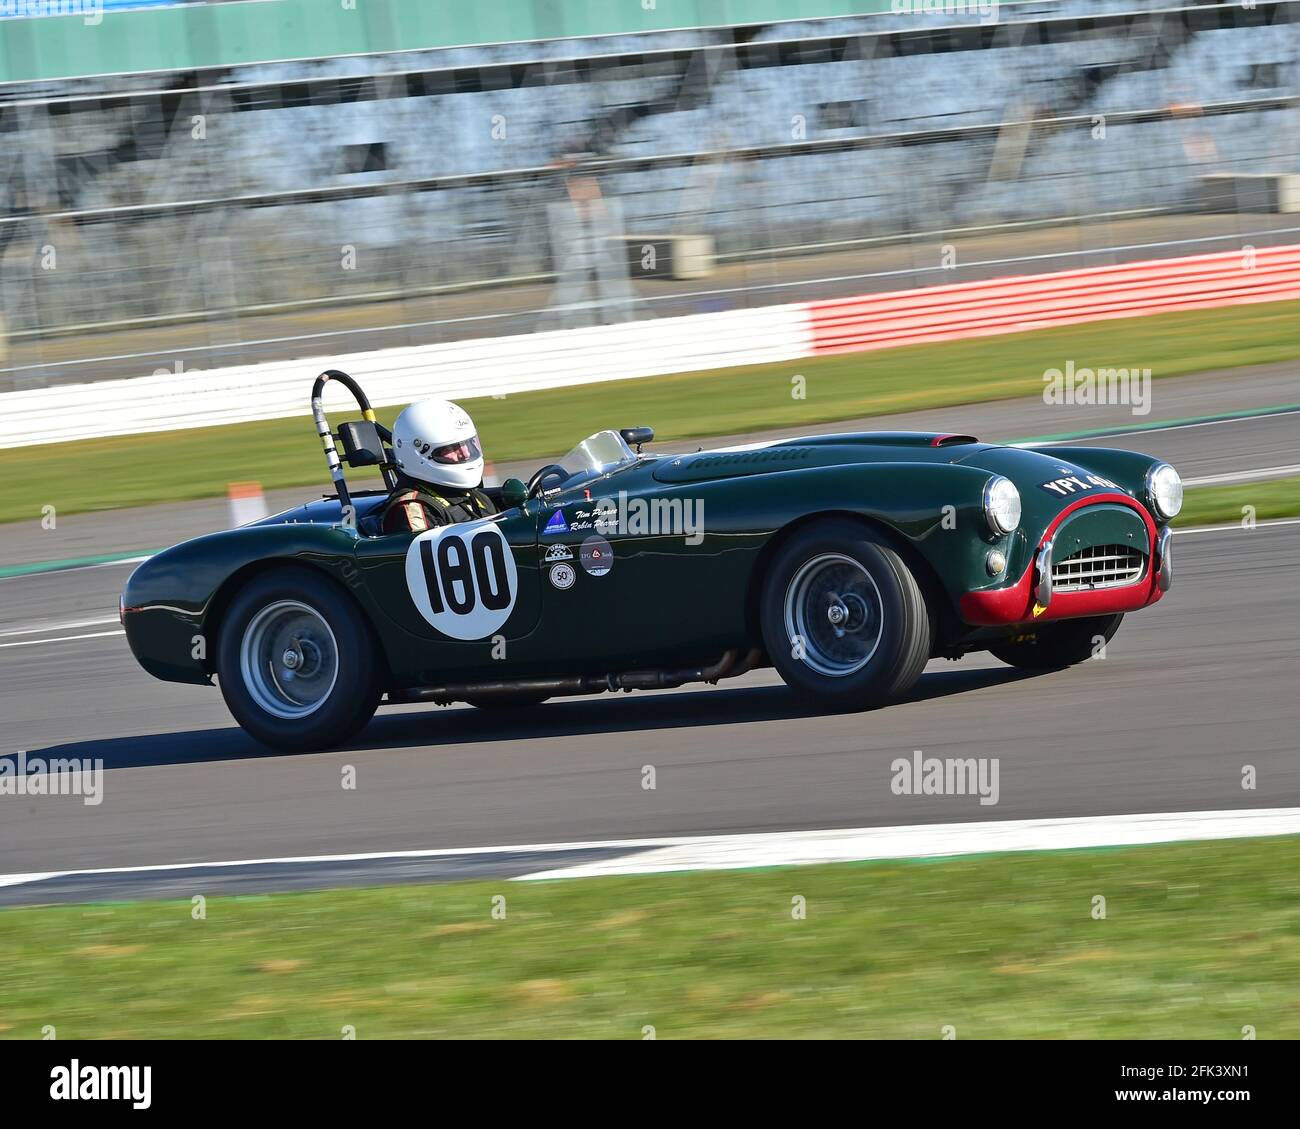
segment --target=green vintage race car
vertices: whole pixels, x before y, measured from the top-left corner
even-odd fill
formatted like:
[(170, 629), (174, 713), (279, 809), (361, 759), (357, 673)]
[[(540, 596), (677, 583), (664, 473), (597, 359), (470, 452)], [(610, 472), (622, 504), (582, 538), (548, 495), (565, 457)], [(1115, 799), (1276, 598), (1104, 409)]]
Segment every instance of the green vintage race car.
[[(998, 446), (965, 435), (901, 433), (829, 434), (677, 455), (643, 454), (651, 429), (599, 430), (561, 460), (491, 492), (500, 514), (415, 534), (382, 534), (377, 524), (386, 491), (349, 492), (342, 465), (376, 469), (392, 482), (390, 439), (352, 378), (332, 369), (318, 380), (311, 400), (337, 493), (247, 526), (194, 539), (153, 556), (132, 574), (122, 597), (122, 618), (132, 651), (146, 671), (166, 681), (219, 684), (232, 714), (252, 736), (279, 749), (306, 751), (348, 741), (382, 702), (468, 702), (484, 708), (529, 707), (554, 696), (714, 682), (771, 664), (791, 688), (831, 709), (860, 709), (904, 695), (930, 658), (986, 650), (1017, 667), (1054, 668), (1081, 662), (1112, 636), (1126, 613), (1158, 601), (1172, 582), (1169, 523), (1182, 505), (1182, 484), (1172, 466), (1142, 454), (1112, 449)], [(331, 380), (353, 391), (364, 418), (331, 431), (320, 401)]]

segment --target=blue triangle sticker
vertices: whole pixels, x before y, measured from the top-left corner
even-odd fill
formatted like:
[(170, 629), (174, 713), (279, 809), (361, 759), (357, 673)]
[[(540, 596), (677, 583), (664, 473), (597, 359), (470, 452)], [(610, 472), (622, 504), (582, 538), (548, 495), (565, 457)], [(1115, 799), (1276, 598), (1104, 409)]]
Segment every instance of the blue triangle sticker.
[(543, 534), (555, 534), (568, 532), (568, 527), (562, 510), (557, 510), (546, 524), (543, 530)]

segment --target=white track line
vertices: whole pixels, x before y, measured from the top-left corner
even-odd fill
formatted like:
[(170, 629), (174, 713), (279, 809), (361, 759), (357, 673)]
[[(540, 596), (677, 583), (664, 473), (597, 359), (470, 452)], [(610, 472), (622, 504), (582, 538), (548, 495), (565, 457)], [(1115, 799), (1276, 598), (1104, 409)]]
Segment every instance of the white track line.
[(528, 874), (518, 880), (753, 868), (856, 861), (1089, 848), (1296, 834), (1300, 832), (1300, 808), (1215, 812), (1200, 812), (987, 822), (725, 836), (682, 839), (651, 851)]
[(36, 577), (57, 577), (65, 574), (95, 569), (114, 568), (131, 564), (137, 564), (151, 559), (152, 554), (142, 554), (113, 560), (81, 565), (75, 565), (64, 568), (53, 568), (41, 571), (21, 572), (0, 576), (0, 582), (30, 579)]
[(1300, 413), (1300, 409), (1288, 409), (1281, 411), (1265, 411), (1255, 415), (1237, 416), (1182, 422), (1174, 422), (1164, 425), (1124, 429), (1122, 425), (1111, 431), (1090, 432), (1086, 434), (1056, 439), (1043, 438), (1006, 444), (1018, 448), (1044, 446), (1071, 443), (1087, 443), (1103, 439), (1139, 437), (1144, 435), (1175, 430), (1190, 429), (1275, 419)]
[(1300, 464), (1288, 465), (1231, 472), (1185, 479), (1184, 486), (1193, 487), (1247, 481), (1263, 480), (1290, 476), (1300, 474)]
[(124, 635), (125, 631), (120, 629), (112, 631), (82, 634), (41, 639), (17, 641), (0, 643), (0, 649), (66, 642), (101, 638)]
[(1300, 808), (1280, 808), (898, 826), (888, 827), (577, 842), (263, 858), (0, 875), (0, 887), (67, 877), (87, 878), (226, 868), (281, 866), (448, 857), (535, 854), (600, 850), (628, 851), (613, 859), (535, 872), (515, 879), (524, 881), (564, 877), (732, 869), (886, 859), (1089, 848), (1300, 834)]
[(0, 875), (0, 887), (53, 878), (123, 875), (178, 871), (278, 865), (304, 865), (329, 863), (488, 855), (495, 854), (556, 852), (576, 849), (657, 847), (673, 841), (665, 839), (613, 840), (566, 844), (542, 844), (351, 853), (345, 854), (292, 856), (219, 861), (201, 861), (143, 865), (131, 867), (116, 867)]
[(36, 634), (42, 632), (54, 632), (94, 626), (100, 626), (119, 622), (117, 615), (98, 618), (58, 623), (47, 623), (0, 631), (0, 638), (22, 635)]
[(1173, 533), (1180, 535), (1227, 532), (1239, 532), (1248, 533), (1258, 530), (1300, 524), (1300, 518), (1285, 518), (1281, 519), (1271, 519), (1257, 522), (1255, 527), (1248, 530), (1237, 522), (1216, 525), (1184, 528), (1178, 527), (1173, 527)]

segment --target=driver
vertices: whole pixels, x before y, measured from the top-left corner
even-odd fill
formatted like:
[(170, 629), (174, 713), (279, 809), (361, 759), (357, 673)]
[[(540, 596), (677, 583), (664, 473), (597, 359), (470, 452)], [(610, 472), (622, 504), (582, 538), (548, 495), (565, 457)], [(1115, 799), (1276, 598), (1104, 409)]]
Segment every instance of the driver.
[(463, 409), (447, 400), (415, 401), (398, 416), (392, 431), (392, 446), (399, 479), (382, 511), (381, 527), (384, 533), (423, 532), (433, 527), (466, 521), (497, 513), (497, 508), (482, 489), (484, 461), (473, 421)]

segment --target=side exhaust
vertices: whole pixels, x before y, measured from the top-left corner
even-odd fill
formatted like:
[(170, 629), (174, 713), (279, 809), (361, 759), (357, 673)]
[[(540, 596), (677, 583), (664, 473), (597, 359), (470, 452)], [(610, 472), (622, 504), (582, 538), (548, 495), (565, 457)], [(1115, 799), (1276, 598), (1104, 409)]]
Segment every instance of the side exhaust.
[(503, 679), (409, 688), (389, 692), (386, 699), (391, 703), (430, 702), (442, 705), (474, 698), (507, 697), (522, 694), (540, 694), (548, 696), (568, 696), (619, 691), (667, 689), (698, 682), (714, 684), (725, 678), (737, 677), (755, 668), (761, 662), (763, 654), (760, 648), (752, 648), (738, 661), (738, 649), (727, 650), (714, 664), (701, 667), (623, 672), (600, 675), (584, 675), (549, 678)]

